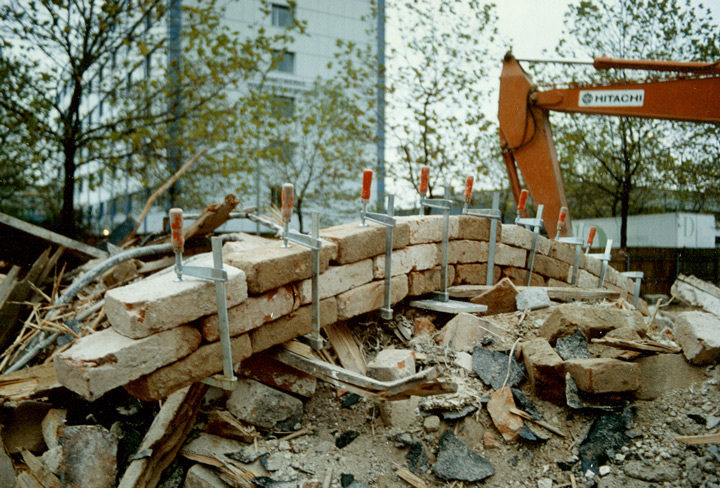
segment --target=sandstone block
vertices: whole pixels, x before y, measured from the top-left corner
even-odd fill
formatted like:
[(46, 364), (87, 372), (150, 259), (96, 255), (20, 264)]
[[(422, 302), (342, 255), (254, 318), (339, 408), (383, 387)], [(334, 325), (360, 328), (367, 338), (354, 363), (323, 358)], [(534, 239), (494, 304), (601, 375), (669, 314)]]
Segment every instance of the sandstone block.
[(547, 341), (541, 338), (536, 338), (522, 343), (523, 359), (534, 394), (539, 397), (554, 402), (563, 402), (565, 398), (565, 374), (563, 361)]
[(587, 255), (583, 254), (581, 260), (580, 266), (581, 270), (585, 270), (591, 274), (597, 277), (601, 276), (602, 266), (602, 261), (594, 257)]
[(546, 256), (538, 254), (535, 258), (533, 269), (533, 272), (537, 273), (546, 278), (553, 278), (559, 280), (563, 280), (567, 279), (568, 273), (571, 267), (570, 265), (562, 261)]
[(239, 419), (257, 427), (269, 430), (295, 430), (295, 425), (300, 422), (303, 412), (303, 404), (300, 400), (286, 393), (276, 390), (253, 380), (245, 379), (239, 381), (237, 387), (228, 398), (226, 406), (229, 412)]
[[(450, 239), (485, 241), (489, 240), (491, 222), (494, 222), (490, 219), (467, 215), (458, 215), (456, 216), (450, 216)], [(502, 226), (495, 222), (498, 227), (497, 230), (497, 239), (500, 240), (502, 233)], [(453, 225), (456, 220), (457, 225)]]
[[(243, 303), (228, 309), (228, 317), (230, 336), (232, 337), (254, 329), (290, 313), (296, 306), (295, 290), (292, 285), (286, 285), (254, 297), (250, 296)], [(200, 329), (206, 342), (216, 342), (220, 340), (218, 316), (216, 314), (203, 317), (200, 321)]]
[[(122, 287), (107, 291), (105, 295), (105, 307), (108, 318), (114, 330), (128, 337), (137, 339), (185, 324), (205, 315), (217, 313), (217, 308), (215, 286), (213, 282), (184, 275), (182, 282), (175, 282), (176, 276), (174, 272), (162, 272), (144, 280)], [(225, 265), (225, 269), (228, 275), (226, 286), (226, 294), (228, 306), (236, 305), (247, 299), (247, 286), (244, 272), (232, 266)], [(195, 266), (212, 266), (212, 255), (209, 254), (191, 262)]]
[[(321, 299), (335, 296), (348, 290), (373, 281), (373, 276), (374, 264), (372, 259), (365, 259), (365, 260), (341, 266), (330, 266), (325, 272), (321, 274), (319, 281), (319, 294)], [(301, 282), (298, 286), (299, 299), (301, 306), (312, 302), (312, 280), (308, 279)]]
[(573, 378), (579, 389), (586, 392), (599, 394), (604, 393), (636, 391), (640, 386), (640, 368), (637, 364), (614, 359), (600, 358), (592, 358), (590, 359), (572, 359), (565, 362), (565, 369)]
[(238, 374), (255, 380), (272, 387), (280, 389), (293, 394), (305, 397), (310, 397), (314, 395), (317, 387), (317, 378), (285, 364), (281, 362), (265, 352), (260, 352), (247, 358), (242, 361)]
[(634, 362), (640, 366), (641, 384), (635, 395), (640, 400), (653, 400), (675, 390), (686, 389), (693, 383), (700, 382), (705, 379), (703, 368), (689, 364), (681, 354), (658, 354), (638, 359)]
[[(422, 271), (413, 271), (408, 274), (408, 296), (418, 296), (441, 290), (443, 287), (441, 280), (441, 268), (438, 266), (430, 270)], [(455, 276), (455, 271), (453, 266), (448, 266), (447, 271), (448, 285), (454, 282)]]
[[(157, 401), (184, 387), (222, 371), (222, 352), (220, 342), (215, 342), (200, 347), (194, 352), (182, 359), (157, 370), (125, 385), (125, 389), (134, 396), (144, 401)], [(236, 364), (251, 355), (252, 351), (248, 333), (231, 338), (231, 347), (233, 358), (233, 363)]]
[[(593, 275), (587, 271), (581, 268), (578, 275), (577, 287), (585, 289), (593, 289), (598, 287), (599, 281), (598, 276)], [(571, 281), (573, 269), (572, 265), (568, 272), (568, 281)]]
[[(340, 265), (352, 263), (374, 257), (385, 252), (386, 242), (386, 227), (369, 221), (367, 227), (360, 227), (360, 222), (353, 222), (321, 230), (320, 237), (337, 244), (337, 257), (333, 260)], [(409, 225), (404, 222), (397, 222), (393, 232), (393, 249), (401, 249), (409, 244)]]
[[(427, 216), (405, 216), (396, 218), (398, 223), (408, 224), (409, 234), (409, 245), (413, 245), (440, 242), (442, 237), (442, 226), (443, 216), (439, 215), (429, 215)], [(452, 232), (452, 221), (449, 226)]]
[(488, 256), (488, 244), (489, 243), (471, 240), (454, 240), (448, 242), (448, 262), (452, 264), (461, 263), (472, 263), (487, 262)]
[[(312, 305), (307, 305), (302, 307), (279, 319), (266, 324), (259, 328), (255, 329), (250, 332), (250, 336), (252, 345), (252, 352), (256, 353), (278, 344), (288, 341), (302, 335), (309, 334), (312, 330)], [(320, 301), (320, 322), (321, 328), (338, 321), (336, 299), (332, 297)]]
[(646, 327), (643, 317), (639, 312), (607, 307), (601, 307), (581, 306), (569, 304), (564, 304), (555, 308), (545, 320), (539, 330), (539, 334), (553, 345), (557, 338), (572, 334), (576, 329), (580, 329), (588, 339), (599, 337), (612, 330), (627, 327), (634, 329), (641, 337), (645, 335)]
[(549, 257), (556, 259), (571, 265), (574, 263), (576, 249), (574, 245), (553, 240), (551, 244), (550, 252), (548, 254)]
[(186, 356), (197, 348), (201, 339), (200, 333), (193, 327), (181, 326), (140, 339), (130, 339), (110, 329), (103, 330), (77, 340), (71, 348), (59, 354), (54, 361), (55, 371), (58, 379), (63, 386), (91, 400), (96, 399), (108, 391), (154, 371), (159, 368)]
[(533, 236), (533, 232), (521, 226), (510, 224), (502, 224), (502, 234), (500, 242), (506, 245), (526, 250), (530, 250), (532, 248)]
[(485, 337), (489, 336), (496, 342), (503, 342), (509, 337), (509, 331), (489, 321), (468, 313), (459, 313), (444, 326), (440, 331), (438, 343), (444, 346), (460, 352), (471, 352), (476, 345), (480, 345)]
[(382, 349), (376, 356), (367, 366), (367, 375), (381, 381), (391, 381), (410, 376), (416, 372), (415, 363), (415, 354), (413, 350), (401, 349)]
[[(484, 264), (459, 264), (455, 265), (455, 278), (452, 285), (472, 284), (486, 285), (487, 264), (483, 263)], [(494, 266), (494, 270), (493, 283), (497, 283), (500, 279), (501, 273), (501, 268), (497, 266)]]
[[(504, 278), (508, 278), (515, 286), (525, 286), (527, 281), (527, 271), (528, 270), (510, 266), (502, 268), (501, 275)], [(545, 281), (543, 277), (533, 271), (530, 285), (534, 287), (540, 287), (545, 285)]]
[[(392, 275), (396, 276), (409, 273), (411, 271), (418, 271), (430, 269), (440, 264), (440, 247), (436, 244), (412, 245), (392, 253)], [(383, 254), (374, 259), (374, 264), (373, 275), (375, 279), (383, 279), (385, 275), (385, 255)]]
[(494, 287), (471, 299), (471, 303), (485, 304), (488, 308), (486, 315), (490, 315), (513, 312), (517, 310), (515, 297), (516, 298), (518, 291), (509, 278), (504, 278), (494, 286)]
[(527, 253), (525, 250), (520, 248), (498, 243), (496, 248), (495, 265), (500, 266), (511, 266), (521, 268), (525, 267), (526, 263)]
[(675, 314), (676, 327), (674, 331), (676, 339), (683, 350), (684, 354), (688, 361), (694, 364), (709, 364), (720, 358), (720, 318), (713, 314), (701, 311), (688, 311)]
[[(337, 296), (337, 316), (338, 320), (344, 320), (361, 314), (380, 309), (384, 301), (384, 281), (375, 281), (350, 290)], [(408, 293), (408, 279), (406, 275), (400, 275), (392, 278), (391, 303), (395, 303), (403, 299)]]
[[(281, 287), (289, 283), (310, 278), (312, 274), (312, 261), (311, 250), (296, 244), (292, 244), (287, 248), (282, 247), (282, 241), (268, 239), (265, 246), (246, 249), (230, 248), (224, 259), (225, 262), (244, 271), (246, 275), (248, 291), (253, 294), (258, 294)], [(327, 268), (331, 259), (337, 252), (337, 244), (327, 241), (323, 241), (320, 253), (320, 273), (324, 272)]]
[(537, 248), (537, 254), (545, 256), (549, 255), (551, 250), (553, 241), (542, 235), (538, 235)]

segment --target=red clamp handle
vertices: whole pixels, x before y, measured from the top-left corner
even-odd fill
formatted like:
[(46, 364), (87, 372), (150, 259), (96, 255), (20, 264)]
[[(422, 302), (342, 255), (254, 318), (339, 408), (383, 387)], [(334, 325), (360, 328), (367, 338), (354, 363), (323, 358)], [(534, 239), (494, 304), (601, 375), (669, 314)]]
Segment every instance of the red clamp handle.
[(179, 208), (174, 208), (169, 211), (169, 216), (171, 232), (171, 240), (174, 253), (182, 253), (184, 250), (183, 219), (183, 211)]
[(518, 213), (526, 211), (525, 210), (526, 205), (528, 198), (528, 190), (524, 189), (521, 192), (517, 206), (517, 209)]
[(372, 184), (373, 172), (371, 169), (364, 169), (363, 172), (362, 189), (361, 194), (361, 198), (363, 202), (367, 204), (370, 198), (371, 194), (371, 188)]
[(567, 207), (561, 207), (558, 219), (557, 228), (559, 232), (564, 226), (566, 222), (568, 211)]
[(281, 210), (283, 221), (288, 224), (292, 218), (293, 207), (294, 197), (294, 186), (289, 183), (285, 183), (282, 187), (282, 206)]
[(587, 242), (587, 247), (591, 247), (593, 243), (596, 233), (596, 227), (591, 225), (590, 229)]
[(428, 166), (421, 166), (420, 191), (421, 197), (425, 197), (428, 191), (429, 185), (429, 171), (430, 171)]
[(466, 203), (470, 203), (472, 199), (472, 194), (474, 179), (474, 177), (470, 175), (466, 178), (465, 191), (464, 197)]

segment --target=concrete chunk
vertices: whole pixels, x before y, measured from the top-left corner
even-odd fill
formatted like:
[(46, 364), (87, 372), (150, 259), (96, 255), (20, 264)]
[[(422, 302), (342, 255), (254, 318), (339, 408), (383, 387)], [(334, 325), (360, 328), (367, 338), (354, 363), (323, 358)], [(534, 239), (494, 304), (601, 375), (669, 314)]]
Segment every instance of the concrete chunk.
[[(181, 282), (175, 282), (176, 276), (174, 272), (163, 272), (141, 281), (122, 287), (107, 291), (105, 295), (105, 306), (108, 319), (115, 331), (128, 337), (137, 339), (190, 322), (200, 317), (217, 312), (215, 284), (208, 280), (185, 276)], [(226, 284), (226, 295), (229, 308), (247, 299), (245, 272), (231, 266), (224, 266), (229, 278)], [(192, 266), (212, 266), (212, 255), (209, 254), (191, 262)]]
[[(380, 309), (383, 305), (384, 301), (384, 281), (375, 281), (348, 291), (337, 296), (337, 311), (339, 320), (344, 320), (361, 314)], [(408, 279), (406, 275), (400, 275), (392, 278), (391, 303), (395, 303), (406, 297), (408, 293)]]
[(401, 349), (383, 349), (377, 355), (367, 366), (367, 375), (381, 381), (391, 381), (410, 376), (416, 372), (415, 365), (415, 355), (413, 350)]
[(643, 317), (639, 312), (607, 307), (599, 307), (581, 306), (569, 304), (564, 304), (555, 308), (545, 321), (539, 330), (540, 335), (553, 345), (558, 337), (573, 334), (576, 328), (580, 329), (588, 339), (599, 337), (612, 330), (630, 326), (641, 336), (645, 335), (646, 327)]
[(59, 354), (54, 361), (55, 371), (58, 379), (63, 386), (91, 400), (96, 399), (108, 391), (129, 382), (186, 356), (197, 348), (201, 339), (200, 333), (194, 327), (182, 326), (140, 339), (130, 339), (110, 329), (103, 330), (77, 340), (71, 348)]
[(713, 314), (700, 311), (679, 312), (674, 315), (676, 324), (674, 333), (677, 341), (682, 348), (684, 354), (688, 361), (694, 364), (709, 364), (720, 358), (720, 318)]
[(591, 393), (607, 393), (636, 391), (640, 386), (640, 367), (636, 364), (615, 359), (601, 358), (593, 358), (589, 359), (572, 359), (565, 362), (565, 371), (570, 374), (580, 390)]
[(495, 341), (503, 342), (509, 337), (509, 332), (489, 321), (468, 313), (459, 313), (444, 326), (440, 331), (438, 341), (441, 345), (451, 348), (456, 351), (467, 352), (471, 352), (476, 345), (480, 345), (483, 340), (486, 336), (490, 336)]
[(533, 310), (550, 307), (551, 303), (547, 291), (543, 288), (535, 287), (530, 287), (524, 289), (517, 294), (515, 298), (517, 310)]
[[(360, 227), (360, 221), (345, 224), (320, 230), (320, 237), (337, 244), (337, 256), (334, 260), (337, 264), (342, 265), (352, 263), (374, 257), (385, 252), (386, 246), (386, 227), (369, 221), (367, 227)], [(399, 221), (393, 231), (393, 249), (400, 249), (406, 247), (409, 242), (409, 225)]]
[(226, 406), (229, 412), (240, 420), (261, 428), (271, 430), (295, 430), (295, 425), (300, 422), (303, 412), (303, 404), (300, 400), (286, 393), (281, 392), (253, 380), (244, 379), (239, 381), (237, 387), (228, 398)]

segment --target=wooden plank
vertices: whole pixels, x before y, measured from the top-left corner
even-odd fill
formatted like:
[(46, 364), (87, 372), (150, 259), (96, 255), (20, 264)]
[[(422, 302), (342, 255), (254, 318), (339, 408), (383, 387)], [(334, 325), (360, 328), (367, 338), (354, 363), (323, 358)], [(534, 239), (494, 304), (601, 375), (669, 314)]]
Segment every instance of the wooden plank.
[(0, 307), (2, 307), (7, 300), (11, 293), (14, 288), (18, 282), (17, 277), (21, 267), (13, 265), (9, 273), (5, 277), (0, 285)]
[(679, 353), (683, 350), (678, 346), (673, 346), (650, 340), (632, 341), (614, 338), (593, 338), (590, 342), (621, 349), (631, 351), (666, 353)]
[(720, 443), (720, 433), (716, 433), (712, 434), (703, 435), (687, 436), (676, 436), (676, 440), (683, 443), (690, 445), (716, 444)]
[(0, 223), (29, 234), (54, 244), (62, 246), (93, 258), (107, 258), (109, 253), (51, 231), (0, 212)]
[(23, 460), (33, 475), (40, 483), (45, 488), (63, 488), (58, 478), (53, 473), (46, 469), (42, 462), (29, 452), (23, 449), (21, 453)]
[(366, 374), (367, 367), (365, 358), (359, 346), (355, 337), (346, 325), (338, 322), (324, 328), (330, 342), (337, 355), (341, 365), (345, 368), (360, 374)]
[[(620, 296), (620, 292), (601, 289), (585, 289), (569, 287), (541, 287), (547, 291), (549, 298), (560, 301), (583, 300), (617, 300)], [(474, 298), (491, 289), (491, 286), (483, 285), (458, 285), (447, 288), (449, 295), (454, 298)], [(523, 286), (516, 286), (517, 291), (522, 291), (528, 287)]]
[(538, 425), (562, 437), (567, 438), (569, 435), (558, 428), (542, 420), (537, 420), (533, 418), (526, 412), (521, 410), (514, 407), (510, 407), (509, 410), (510, 412)]
[(0, 398), (4, 398), (13, 401), (20, 401), (46, 395), (50, 391), (61, 388), (61, 385), (57, 379), (53, 364), (51, 363), (34, 366), (11, 373), (0, 375)]
[(231, 414), (225, 410), (214, 410), (210, 412), (207, 424), (204, 430), (208, 433), (222, 437), (234, 439), (249, 443), (253, 442), (254, 439), (258, 437), (258, 433), (253, 426), (243, 424), (239, 421)]

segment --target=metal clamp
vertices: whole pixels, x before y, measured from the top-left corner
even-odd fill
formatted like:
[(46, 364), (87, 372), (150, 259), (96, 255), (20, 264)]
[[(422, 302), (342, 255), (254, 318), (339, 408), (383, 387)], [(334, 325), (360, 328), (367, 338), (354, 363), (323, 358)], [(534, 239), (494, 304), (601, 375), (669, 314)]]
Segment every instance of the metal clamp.
[(468, 176), (466, 180), (465, 201), (462, 213), (467, 215), (490, 219), (490, 229), (486, 278), (486, 285), (491, 286), (494, 284), (494, 266), (496, 250), (497, 232), (497, 228), (501, 220), (501, 214), (499, 208), (499, 192), (493, 192), (492, 209), (470, 209), (469, 206), (472, 198), (473, 176)]
[(530, 286), (535, 257), (536, 256), (540, 230), (543, 224), (542, 216), (544, 208), (542, 204), (538, 205), (537, 212), (535, 218), (521, 218), (520, 216), (525, 210), (528, 194), (527, 190), (522, 190), (519, 202), (517, 207), (518, 213), (515, 223), (533, 231), (533, 242), (530, 255), (528, 259), (526, 286)]

